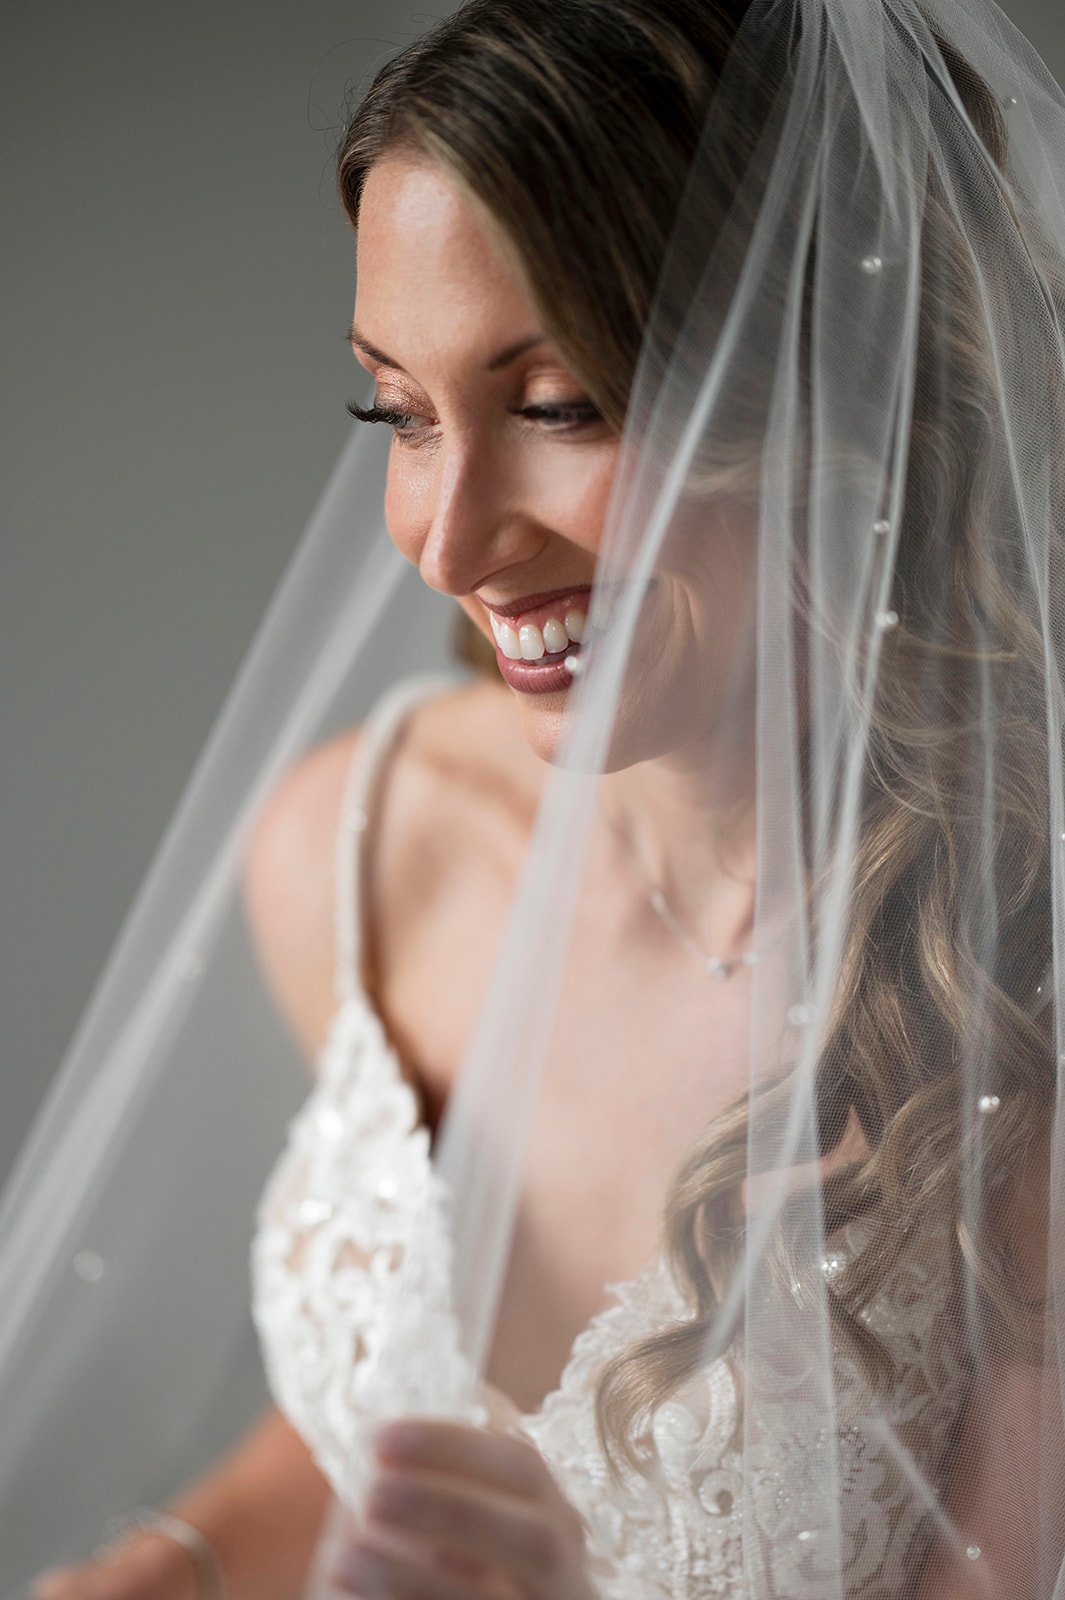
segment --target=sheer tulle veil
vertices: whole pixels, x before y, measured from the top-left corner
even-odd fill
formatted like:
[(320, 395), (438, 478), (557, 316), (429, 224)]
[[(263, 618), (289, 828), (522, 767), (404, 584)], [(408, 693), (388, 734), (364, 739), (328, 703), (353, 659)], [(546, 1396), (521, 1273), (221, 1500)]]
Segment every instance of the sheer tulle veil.
[[(318, 1568), (323, 1574), (366, 1485), (366, 1432), (379, 1417), (414, 1411), (485, 1421), (545, 1397), (545, 1350), (567, 1348), (550, 1295), (529, 1292), (546, 1151), (555, 1151), (572, 1257), (603, 1265), (601, 1307), (633, 1290), (652, 1245), (672, 1312), (620, 1347), (596, 1378), (594, 1440), (603, 1462), (588, 1520), (606, 1596), (688, 1594), (653, 1541), (624, 1568), (610, 1558), (626, 1517), (679, 1530), (677, 1504), (697, 1507), (736, 1569), (735, 1594), (833, 1600), (909, 1592), (932, 1544), (988, 1595), (1065, 1595), (1065, 1477), (1056, 1301), (1063, 1261), (1060, 997), (1065, 979), (1065, 794), (1062, 744), (1065, 552), (1065, 97), (1032, 48), (990, 0), (760, 0), (705, 8), (722, 46), (713, 71), (661, 117), (700, 118), (622, 398), (619, 454), (588, 613), (505, 936), (423, 1183), (409, 1190), (409, 1243), (398, 1259), (357, 1267), (387, 1301), (385, 1326), (351, 1387), (352, 1445)], [(0, 1591), (14, 1599), (39, 1569), (88, 1550), (108, 1515), (169, 1493), (179, 1461), (206, 1438), (247, 1336), (248, 1254), (256, 1202), (308, 1080), (258, 965), (242, 897), (244, 851), (266, 797), (304, 752), (362, 715), (377, 691), (376, 642), (417, 614), (418, 584), (385, 531), (386, 430), (356, 427), (199, 763), (0, 1204)], [(736, 815), (754, 885), (746, 963), (726, 986), (667, 933), (642, 963), (595, 893), (605, 814), (625, 812), (635, 837), (663, 837), (665, 807), (682, 772), (686, 806), (669, 809), (669, 858), (697, 927), (709, 844)], [(551, 257), (530, 264), (498, 216), (499, 236), (551, 329)], [(727, 1038), (716, 1020), (726, 991), (743, 1089), (725, 1105), (713, 1098)], [(502, 63), (514, 16), (533, 27), (536, 5), (476, 3)], [(523, 171), (567, 170), (576, 196), (611, 177), (549, 147)], [(546, 185), (530, 180), (527, 203), (549, 251), (559, 228)], [(975, 1533), (957, 1486), (982, 1475), (994, 1486)], [(571, 89), (595, 108), (620, 86), (580, 76), (576, 42)], [(449, 85), (427, 78), (419, 128), (428, 150), (444, 150), (427, 108)], [(486, 209), (490, 173), (460, 173)], [(582, 329), (564, 326), (559, 341), (579, 356)], [(607, 981), (586, 978), (596, 946)]]

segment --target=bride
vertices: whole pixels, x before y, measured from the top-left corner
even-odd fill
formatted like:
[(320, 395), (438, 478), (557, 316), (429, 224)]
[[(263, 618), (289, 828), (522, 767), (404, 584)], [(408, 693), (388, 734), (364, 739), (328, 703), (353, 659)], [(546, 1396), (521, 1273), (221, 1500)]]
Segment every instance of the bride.
[[(933, 1600), (1051, 1595), (1061, 1557), (1060, 1428), (1044, 1314), (1055, 1096), (1047, 767), (1046, 633), (1012, 501), (1002, 388), (1060, 376), (1045, 343), (1045, 304), (1023, 296), (1003, 243), (997, 281), (967, 254), (965, 201), (928, 181), (903, 493), (845, 542), (837, 519), (865, 490), (845, 473), (819, 552), (810, 509), (836, 461), (816, 425), (865, 448), (885, 419), (874, 372), (854, 403), (793, 425), (825, 476), (802, 486), (804, 576), (778, 584), (767, 550), (765, 433), (782, 368), (769, 329), (753, 316), (713, 427), (718, 489), (676, 511), (651, 569), (609, 538), (627, 421), (656, 346), (710, 358), (696, 326), (662, 315), (663, 263), (676, 261), (679, 206), (732, 294), (745, 280), (733, 242), (758, 236), (736, 195), (791, 82), (785, 53), (767, 53), (735, 92), (743, 6), (709, 0), (473, 0), (381, 69), (345, 132), (337, 174), (358, 252), (352, 351), (375, 385), (358, 421), (393, 431), (384, 510), (391, 539), (425, 584), (461, 606), (466, 679), (402, 679), (359, 727), (322, 743), (288, 772), (260, 813), (245, 854), (244, 899), (263, 973), (315, 1079), (263, 1196), (254, 1248), (254, 1310), (277, 1406), (217, 1465), (89, 1561), (41, 1576), (33, 1600), (284, 1600), (303, 1591), (331, 1491), (343, 1496), (356, 1447), (365, 1455), (359, 1519), (335, 1575), (342, 1592), (396, 1597), (799, 1596)], [(385, 1291), (372, 1257), (411, 1242), (396, 1173), (421, 1193), (483, 1011), (577, 695), (612, 646), (629, 650), (586, 833), (574, 848), (580, 888), (557, 912), (567, 951), (556, 990), (543, 978), (550, 1037), (520, 1173), (515, 1227), (482, 1385), (490, 1423), (410, 1415), (360, 1434), (350, 1375), (375, 1359)], [(828, 1031), (808, 1103), (750, 1064), (762, 1040), (805, 1037), (813, 1009), (796, 1001), (782, 840), (766, 823), (818, 739), (825, 782), (862, 750), (849, 836), (843, 785), (820, 819), (848, 867)], [(835, 372), (879, 311), (859, 299), (898, 264), (869, 246), (852, 192), (853, 239), (823, 201), (799, 365)], [(941, 25), (958, 127), (1006, 162), (1002, 106)], [(817, 1196), (790, 1245), (743, 1269), (741, 1220), (758, 1219), (764, 1191), (782, 1218), (797, 1195)], [(818, 638), (845, 656), (853, 628), (853, 688), (875, 649), (868, 722), (834, 746), (852, 711), (826, 679)], [(327, 1224), (349, 1276), (324, 1268), (315, 1230)], [(748, 1272), (743, 1334), (724, 1331), (742, 1269)], [(748, 121), (706, 123), (719, 85)], [(877, 604), (849, 615), (848, 562)], [(819, 952), (831, 948), (828, 894), (809, 925)], [(885, 366), (907, 343), (886, 307)], [(369, 1172), (397, 1213), (383, 1236)], [(774, 602), (798, 620), (791, 640), (773, 634)], [(1049, 389), (1036, 409), (1050, 427), (1061, 397)], [(848, 285), (832, 252), (844, 245), (855, 271)], [(1016, 342), (1005, 356), (989, 336), (1005, 326)]]

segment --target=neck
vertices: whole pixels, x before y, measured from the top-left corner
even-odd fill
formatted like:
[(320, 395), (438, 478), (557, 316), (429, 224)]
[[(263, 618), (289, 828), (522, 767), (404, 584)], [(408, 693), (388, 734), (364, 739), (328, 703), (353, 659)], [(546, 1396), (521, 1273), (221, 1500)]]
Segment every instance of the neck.
[(753, 762), (734, 750), (708, 765), (704, 746), (685, 747), (603, 776), (600, 789), (600, 812), (632, 877), (645, 894), (652, 886), (660, 887), (678, 918), (710, 949), (738, 949), (749, 939), (754, 917), (755, 853)]

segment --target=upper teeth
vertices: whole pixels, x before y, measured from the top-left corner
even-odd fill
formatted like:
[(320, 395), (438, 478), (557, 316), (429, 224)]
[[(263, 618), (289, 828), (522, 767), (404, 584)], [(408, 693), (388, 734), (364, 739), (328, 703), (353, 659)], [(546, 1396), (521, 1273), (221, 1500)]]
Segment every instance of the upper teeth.
[(553, 616), (546, 620), (542, 629), (535, 624), (527, 623), (516, 629), (507, 622), (500, 619), (493, 613), (489, 613), (494, 636), (504, 656), (510, 659), (538, 660), (546, 654), (564, 653), (570, 642), (581, 643), (586, 623), (586, 613), (575, 608), (566, 612), (562, 622)]

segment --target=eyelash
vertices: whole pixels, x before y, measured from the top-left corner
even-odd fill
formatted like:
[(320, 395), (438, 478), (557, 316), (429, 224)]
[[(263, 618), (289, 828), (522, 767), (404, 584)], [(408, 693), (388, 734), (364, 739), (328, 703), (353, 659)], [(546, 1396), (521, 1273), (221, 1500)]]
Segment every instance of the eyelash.
[[(530, 405), (511, 413), (532, 420), (569, 419), (565, 424), (552, 430), (563, 432), (602, 420), (601, 413), (591, 402), (575, 402), (570, 404), (548, 405)], [(392, 427), (396, 438), (406, 440), (413, 439), (417, 435), (399, 427), (402, 422), (417, 414), (374, 404), (366, 409), (349, 400), (345, 408), (356, 420), (371, 423), (385, 423)]]

